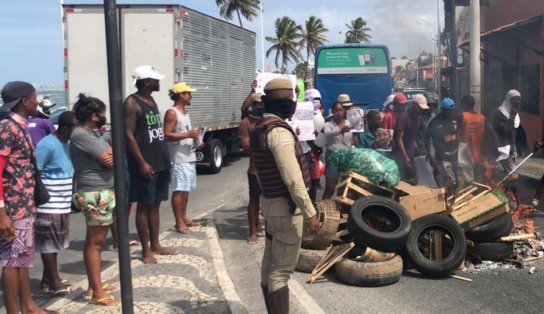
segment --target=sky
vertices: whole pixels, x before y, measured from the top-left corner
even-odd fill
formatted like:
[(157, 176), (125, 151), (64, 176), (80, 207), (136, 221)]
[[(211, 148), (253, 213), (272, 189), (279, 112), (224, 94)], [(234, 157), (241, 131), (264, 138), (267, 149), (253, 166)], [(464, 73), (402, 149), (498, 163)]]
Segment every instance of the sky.
[[(441, 27), (444, 27), (442, 1), (435, 0), (263, 0), (263, 22), (264, 36), (275, 37), (274, 23), (276, 19), (287, 15), (301, 25), (312, 15), (322, 19), (329, 31), (326, 36), (330, 44), (342, 43), (347, 24), (358, 17), (365, 19), (371, 30), (371, 44), (384, 44), (388, 46), (392, 57), (400, 58), (404, 56), (414, 58), (422, 51), (432, 52), (435, 44), (433, 39), (436, 35), (436, 23), (439, 19)], [(22, 80), (36, 83), (61, 84), (63, 80), (63, 48), (60, 0), (0, 0), (0, 77), (0, 86), (11, 80)], [(166, 0), (133, 0), (131, 1), (117, 1), (118, 4), (136, 3), (159, 4), (179, 4), (200, 12), (219, 18), (219, 10), (214, 0), (182, 0), (178, 1)], [(251, 21), (243, 20), (244, 27), (253, 31), (257, 34), (256, 46), (257, 50), (257, 69), (261, 69), (263, 64), (261, 56), (261, 23), (259, 15)], [(103, 4), (101, 0), (64, 0), (66, 4), (88, 3)], [(275, 54), (271, 53), (264, 63), (266, 69), (270, 65), (275, 69), (273, 58)], [(264, 52), (271, 46), (265, 39)], [(440, 5), (440, 18), (437, 20), (437, 5)], [(231, 22), (238, 25), (237, 16)]]

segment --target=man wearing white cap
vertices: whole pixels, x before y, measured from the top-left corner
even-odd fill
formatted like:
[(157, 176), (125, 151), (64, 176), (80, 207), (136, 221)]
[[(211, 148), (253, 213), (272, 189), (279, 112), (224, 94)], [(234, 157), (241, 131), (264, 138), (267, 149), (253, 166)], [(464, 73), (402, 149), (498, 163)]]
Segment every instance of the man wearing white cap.
[(164, 75), (160, 74), (152, 66), (144, 65), (135, 69), (133, 75), (133, 84), (137, 88), (137, 92), (127, 97), (124, 103), (125, 125), (125, 133), (127, 144), (127, 161), (130, 179), (129, 190), (129, 202), (137, 202), (136, 224), (142, 247), (142, 261), (147, 264), (153, 264), (157, 262), (155, 254), (167, 255), (176, 254), (172, 250), (162, 247), (159, 242), (159, 209), (161, 201), (168, 200), (168, 186), (170, 179), (170, 169), (171, 165), (168, 148), (164, 134), (162, 121), (158, 108), (151, 94), (160, 90), (159, 80), (163, 79)]

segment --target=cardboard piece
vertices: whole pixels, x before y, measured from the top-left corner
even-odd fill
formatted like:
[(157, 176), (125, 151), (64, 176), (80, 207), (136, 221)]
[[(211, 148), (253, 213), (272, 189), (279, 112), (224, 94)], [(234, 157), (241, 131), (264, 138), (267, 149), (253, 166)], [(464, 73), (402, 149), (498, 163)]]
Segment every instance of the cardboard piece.
[(496, 189), (492, 189), (476, 196), (471, 200), (467, 202), (460, 207), (451, 211), (450, 216), (465, 230), (470, 230), (475, 227), (481, 225), (490, 221), (509, 211), (508, 203), (508, 199), (503, 193)]

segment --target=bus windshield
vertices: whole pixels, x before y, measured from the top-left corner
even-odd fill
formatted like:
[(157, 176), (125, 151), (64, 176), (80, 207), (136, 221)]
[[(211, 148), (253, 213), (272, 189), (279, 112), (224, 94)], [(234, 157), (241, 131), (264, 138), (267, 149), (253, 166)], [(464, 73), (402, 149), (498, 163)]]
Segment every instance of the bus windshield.
[(320, 91), (325, 109), (329, 110), (339, 94), (348, 94), (352, 102), (365, 109), (380, 108), (386, 98), (392, 91), (392, 82), (389, 52), (386, 46), (354, 44), (319, 46), (316, 53), (314, 86)]

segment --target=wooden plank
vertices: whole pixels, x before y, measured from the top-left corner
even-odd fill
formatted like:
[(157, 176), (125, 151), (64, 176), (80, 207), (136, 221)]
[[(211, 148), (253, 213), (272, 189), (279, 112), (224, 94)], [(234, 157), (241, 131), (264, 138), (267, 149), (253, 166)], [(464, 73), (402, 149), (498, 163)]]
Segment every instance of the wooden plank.
[(504, 242), (513, 242), (523, 240), (536, 238), (534, 233), (532, 234), (526, 234), (509, 236), (505, 236), (500, 238), (499, 241)]
[(456, 275), (451, 275), (452, 278), (468, 282), (472, 282), (473, 280), (469, 278)]
[(346, 254), (356, 245), (352, 241), (350, 243), (334, 247), (332, 250), (332, 244), (329, 248), (326, 255), (325, 255), (314, 269), (311, 274), (308, 281), (309, 283), (313, 283), (316, 280), (331, 267), (339, 261)]
[(351, 206), (356, 202), (348, 198), (344, 198), (339, 196), (333, 196), (332, 199), (333, 200), (341, 203), (347, 205)]
[(347, 235), (349, 234), (349, 230), (345, 229), (345, 230), (338, 231), (335, 235), (336, 238)]
[(393, 193), (395, 193), (396, 192), (392, 189), (388, 187), (382, 185), (376, 184), (367, 179), (366, 177), (354, 172), (350, 172), (349, 175), (350, 176), (358, 180), (370, 185), (375, 186), (386, 191)]
[(477, 182), (472, 182), (472, 185), (481, 187), (487, 190), (491, 190), (491, 187), (487, 185), (482, 184)]
[(484, 195), (490, 192), (492, 190), (486, 190), (475, 196), (475, 197), (468, 201), (462, 203), (458, 205), (453, 206), (452, 211), (454, 211), (464, 206), (470, 202), (475, 200)]
[[(348, 183), (347, 188), (353, 189), (354, 190), (360, 194), (364, 195), (365, 196), (369, 196), (373, 194), (364, 189), (352, 183)], [(346, 192), (345, 194), (347, 194)], [(345, 195), (344, 197), (346, 197)]]
[(344, 189), (344, 191), (342, 195), (343, 198), (346, 198), (349, 191), (349, 187), (351, 183), (352, 178), (351, 177), (347, 177), (349, 178), (346, 181), (346, 185)]
[(443, 232), (439, 231), (433, 231), (432, 234), (433, 239), (432, 244), (433, 242), (433, 248), (431, 248), (431, 252), (434, 248), (435, 257), (436, 262), (437, 261), (441, 261), (442, 259), (442, 244)]
[(457, 203), (458, 204), (465, 198), (469, 195), (471, 194), (479, 188), (477, 187), (471, 187), (473, 188), (469, 188), (469, 190), (461, 194), (455, 201), (453, 205), (454, 207)]

